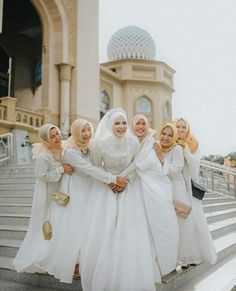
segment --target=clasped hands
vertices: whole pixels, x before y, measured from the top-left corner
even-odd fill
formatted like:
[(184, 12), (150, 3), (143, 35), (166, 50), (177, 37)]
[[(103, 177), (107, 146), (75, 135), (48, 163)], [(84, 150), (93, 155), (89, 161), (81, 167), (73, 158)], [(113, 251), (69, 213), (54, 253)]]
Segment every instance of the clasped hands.
[(117, 176), (117, 178), (116, 183), (111, 183), (107, 185), (112, 189), (113, 193), (117, 193), (118, 194), (124, 191), (128, 183), (128, 180), (126, 178), (119, 176)]
[(74, 167), (73, 167), (69, 164), (63, 164), (64, 173), (68, 175), (72, 175), (74, 171)]

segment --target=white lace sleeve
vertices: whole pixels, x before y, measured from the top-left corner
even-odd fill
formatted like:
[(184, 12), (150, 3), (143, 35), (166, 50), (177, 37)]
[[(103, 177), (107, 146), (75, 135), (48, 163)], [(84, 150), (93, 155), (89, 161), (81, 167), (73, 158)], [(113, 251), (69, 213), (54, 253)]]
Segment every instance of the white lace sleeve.
[(90, 160), (92, 163), (94, 165), (101, 168), (102, 166), (102, 155), (101, 146), (99, 142), (92, 142), (91, 145), (91, 149)]
[(184, 157), (182, 148), (178, 145), (176, 145), (172, 151), (172, 157), (170, 161), (167, 159), (165, 159), (163, 166), (163, 173), (173, 178), (177, 177), (181, 172), (184, 166)]
[(50, 157), (48, 154), (44, 154), (44, 153), (38, 156), (35, 163), (35, 169), (36, 177), (43, 180), (47, 182), (57, 182), (61, 178), (62, 174), (64, 171), (63, 166), (59, 164), (52, 168), (50, 168)]
[(112, 175), (112, 174), (101, 169), (95, 166), (88, 160), (82, 157), (81, 152), (76, 150), (69, 149), (66, 153), (65, 156), (65, 161), (75, 168), (75, 174), (77, 170), (81, 171), (86, 174), (96, 179), (105, 183), (115, 183), (116, 181), (116, 176)]

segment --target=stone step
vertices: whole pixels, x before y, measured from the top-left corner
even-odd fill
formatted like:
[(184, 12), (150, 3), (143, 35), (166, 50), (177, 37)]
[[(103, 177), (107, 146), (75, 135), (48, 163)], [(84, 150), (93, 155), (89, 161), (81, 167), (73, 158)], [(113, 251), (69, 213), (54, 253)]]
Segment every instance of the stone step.
[[(195, 267), (191, 267), (186, 270), (182, 270), (182, 269), (177, 272), (172, 272), (171, 274), (167, 275), (163, 278), (164, 284), (157, 290), (164, 291), (173, 291), (175, 290), (182, 291), (182, 286), (189, 282), (194, 278), (204, 273), (211, 268), (213, 268), (216, 266), (213, 266), (208, 263), (202, 263)], [(216, 248), (218, 257), (217, 264), (219, 264), (225, 258), (234, 255), (236, 251), (236, 232), (232, 232), (215, 240), (214, 241)], [(194, 289), (189, 289), (189, 291), (196, 290)], [(214, 291), (210, 289), (209, 289), (209, 291)]]
[(9, 191), (27, 190), (33, 190), (34, 188), (34, 183), (17, 183), (13, 184), (0, 184), (0, 190)]
[(40, 287), (38, 287), (30, 285), (23, 284), (14, 282), (2, 280), (0, 280), (0, 291), (15, 291), (13, 290), (22, 291), (55, 291), (55, 289)]
[(229, 202), (215, 203), (211, 204), (203, 205), (204, 213), (213, 212), (213, 211), (224, 210), (232, 208), (236, 208), (236, 201), (231, 201)]
[(197, 291), (212, 291), (210, 290), (218, 291), (227, 291), (232, 290), (236, 283), (235, 268), (236, 270), (236, 255), (232, 257), (230, 257), (225, 259), (215, 266), (214, 266), (202, 274), (194, 278), (188, 283), (183, 286), (181, 286), (181, 290), (178, 291), (188, 291), (192, 290)]
[(23, 225), (11, 225), (1, 224), (0, 227), (0, 238), (5, 239), (10, 239), (23, 240), (26, 234), (27, 230), (27, 226)]
[(33, 199), (33, 195), (26, 194), (24, 195), (20, 194), (16, 195), (9, 194), (5, 195), (4, 194), (0, 194), (0, 204), (6, 203), (13, 204), (21, 204), (19, 203), (26, 204), (32, 204)]
[(217, 211), (211, 212), (205, 214), (208, 224), (214, 222), (222, 220), (233, 217), (236, 217), (236, 208), (232, 208), (230, 209)]
[(1, 190), (0, 188), (0, 198), (1, 196), (10, 195), (16, 195), (14, 196), (20, 195), (18, 196), (23, 195), (33, 195), (33, 191), (32, 189), (24, 190), (20, 190), (15, 188), (10, 190), (9, 189)]
[(204, 200), (206, 198), (219, 198), (224, 197), (220, 192), (220, 194), (213, 192), (211, 193), (206, 193), (203, 199)]
[(0, 257), (0, 280), (10, 281), (14, 281), (16, 283), (26, 284), (31, 287), (30, 291), (37, 286), (37, 288), (42, 287), (46, 288), (45, 291), (49, 291), (51, 287), (55, 290), (81, 291), (82, 291), (81, 283), (80, 280), (73, 280), (73, 283), (71, 284), (60, 283), (59, 280), (55, 279), (54, 276), (51, 276), (47, 274), (39, 273), (32, 273), (34, 274), (26, 273), (16, 273), (13, 266), (12, 259), (11, 257), (1, 256)]
[(31, 212), (32, 204), (13, 204), (1, 203), (0, 206), (0, 213), (14, 213), (21, 214), (19, 213), (30, 214)]
[(10, 178), (8, 179), (21, 178), (35, 178), (35, 174), (33, 171), (29, 173), (21, 173), (23, 172), (15, 173), (6, 173), (4, 174), (0, 173), (0, 179), (6, 179)]
[(203, 205), (213, 204), (227, 202), (232, 202), (236, 201), (236, 200), (230, 197), (226, 197), (222, 196), (223, 197), (214, 198), (216, 197), (210, 198), (204, 198), (202, 201)]
[(10, 167), (12, 168), (4, 167), (0, 167), (0, 174), (16, 173), (33, 173), (34, 171), (34, 167), (30, 166), (32, 167)]
[(9, 239), (5, 239), (1, 238), (0, 241), (0, 256), (12, 257), (13, 258), (15, 257), (22, 242), (22, 240)]
[(34, 184), (36, 179), (31, 177), (31, 178), (27, 176), (22, 178), (1, 178), (1, 175), (0, 177), (0, 184)]
[(218, 238), (231, 232), (236, 231), (236, 217), (231, 217), (233, 218), (227, 218), (229, 219), (222, 220), (208, 224), (209, 229), (213, 238), (214, 239)]
[(30, 214), (8, 213), (0, 213), (0, 220), (2, 224), (7, 225), (17, 225), (28, 226), (30, 217)]

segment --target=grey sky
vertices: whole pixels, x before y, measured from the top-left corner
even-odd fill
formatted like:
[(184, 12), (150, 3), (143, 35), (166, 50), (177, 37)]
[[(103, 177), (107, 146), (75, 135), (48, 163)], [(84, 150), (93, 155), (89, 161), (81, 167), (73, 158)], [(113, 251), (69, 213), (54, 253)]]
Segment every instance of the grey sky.
[(176, 70), (174, 85), (176, 91), (173, 95), (173, 117), (183, 116), (189, 120), (194, 134), (198, 137), (203, 154), (215, 153), (226, 154), (231, 151), (236, 151), (236, 0), (230, 0), (118, 0), (100, 0), (100, 62), (107, 61), (106, 48), (112, 34), (122, 27), (129, 25), (135, 25), (141, 27), (149, 32), (155, 41), (157, 53), (155, 59), (165, 61)]

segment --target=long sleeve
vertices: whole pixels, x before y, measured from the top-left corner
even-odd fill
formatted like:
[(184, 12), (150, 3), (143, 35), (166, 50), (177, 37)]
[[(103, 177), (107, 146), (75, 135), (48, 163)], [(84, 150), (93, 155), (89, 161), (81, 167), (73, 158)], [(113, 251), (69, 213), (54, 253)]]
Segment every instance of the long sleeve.
[(193, 154), (191, 153), (189, 148), (187, 144), (184, 150), (184, 154), (187, 166), (188, 166), (190, 177), (193, 179), (198, 179), (199, 170), (200, 166), (201, 156), (199, 149)]
[(176, 145), (174, 149), (172, 151), (172, 158), (170, 162), (166, 157), (165, 159), (163, 167), (163, 173), (173, 178), (177, 177), (181, 172), (184, 166), (184, 157), (182, 148), (180, 146)]
[(65, 159), (66, 163), (67, 163), (74, 167), (75, 171), (75, 173), (79, 173), (79, 171), (80, 171), (102, 182), (107, 183), (115, 183), (116, 181), (116, 176), (115, 176), (110, 173), (106, 172), (103, 170), (95, 166), (88, 160), (82, 157), (80, 151), (70, 149), (66, 152)]
[(36, 160), (35, 167), (35, 169), (36, 177), (45, 181), (46, 182), (57, 182), (61, 178), (62, 174), (64, 171), (63, 166), (60, 164), (55, 163), (55, 167), (50, 167), (50, 156), (47, 154), (40, 154)]

